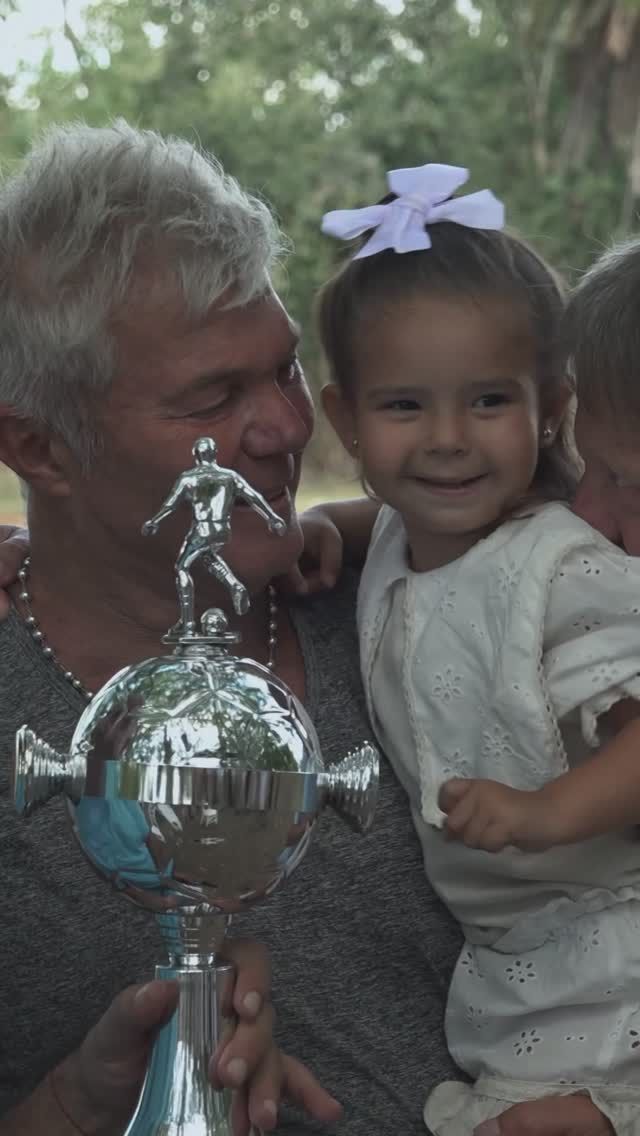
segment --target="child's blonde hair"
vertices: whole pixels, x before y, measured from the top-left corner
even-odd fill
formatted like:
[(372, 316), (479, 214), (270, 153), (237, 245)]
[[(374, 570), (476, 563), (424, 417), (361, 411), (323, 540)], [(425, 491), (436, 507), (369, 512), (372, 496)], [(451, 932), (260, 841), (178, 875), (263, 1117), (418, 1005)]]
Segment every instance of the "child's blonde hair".
[(603, 254), (583, 277), (570, 298), (564, 321), (564, 337), (565, 347), (581, 406), (590, 412), (615, 421), (622, 431), (626, 425), (637, 432), (640, 411), (640, 239), (634, 238), (614, 246)]

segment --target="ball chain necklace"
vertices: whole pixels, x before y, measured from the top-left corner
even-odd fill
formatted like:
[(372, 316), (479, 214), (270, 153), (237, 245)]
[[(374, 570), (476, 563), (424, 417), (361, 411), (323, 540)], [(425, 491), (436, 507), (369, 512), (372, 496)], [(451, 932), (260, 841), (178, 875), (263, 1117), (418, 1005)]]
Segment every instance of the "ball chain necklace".
[[(44, 633), (32, 611), (32, 597), (28, 587), (31, 558), (26, 556), (18, 573), (20, 584), (19, 598), (23, 604), (25, 612), (24, 621), (34, 641), (40, 648), (43, 654), (71, 686), (76, 690), (89, 702), (93, 696), (93, 692), (87, 689), (81, 681), (74, 673), (64, 667), (47, 642)], [(277, 594), (274, 585), (269, 583), (267, 591), (268, 602), (267, 615), (267, 639), (268, 653), (267, 668), (274, 672), (278, 642), (278, 615)]]

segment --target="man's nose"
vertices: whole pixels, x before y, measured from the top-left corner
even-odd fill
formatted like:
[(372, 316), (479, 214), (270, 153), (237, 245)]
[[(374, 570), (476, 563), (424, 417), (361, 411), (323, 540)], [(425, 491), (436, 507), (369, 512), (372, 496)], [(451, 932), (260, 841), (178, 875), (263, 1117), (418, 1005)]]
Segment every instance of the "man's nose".
[(312, 435), (314, 416), (310, 394), (304, 384), (299, 384), (294, 391), (284, 390), (275, 380), (264, 386), (256, 396), (252, 405), (251, 420), (245, 431), (244, 441), (246, 450), (252, 457), (259, 458), (282, 452), (295, 453), (304, 449)]

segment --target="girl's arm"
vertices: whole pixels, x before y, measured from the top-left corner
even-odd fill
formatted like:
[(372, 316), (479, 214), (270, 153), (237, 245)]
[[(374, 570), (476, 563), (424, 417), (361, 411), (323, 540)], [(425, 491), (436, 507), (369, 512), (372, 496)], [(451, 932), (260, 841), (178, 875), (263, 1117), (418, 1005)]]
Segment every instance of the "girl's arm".
[(541, 851), (557, 845), (575, 843), (640, 823), (640, 703), (628, 699), (617, 704), (603, 719), (618, 732), (596, 755), (536, 791), (522, 791), (491, 780), (455, 779), (447, 782), (441, 789), (440, 806), (447, 815), (446, 830), (449, 836), (475, 848), (496, 852), (512, 845), (524, 851)]
[(627, 699), (616, 704), (602, 719), (603, 724), (616, 731), (615, 736), (593, 756), (546, 786), (541, 791), (555, 820), (561, 837), (553, 843), (572, 843), (640, 823), (640, 703)]
[(304, 538), (304, 550), (298, 566), (284, 578), (286, 585), (298, 593), (310, 593), (335, 585), (345, 561), (360, 567), (364, 562), (374, 524), (380, 508), (379, 503), (366, 498), (324, 503), (313, 506), (300, 515), (300, 522)]

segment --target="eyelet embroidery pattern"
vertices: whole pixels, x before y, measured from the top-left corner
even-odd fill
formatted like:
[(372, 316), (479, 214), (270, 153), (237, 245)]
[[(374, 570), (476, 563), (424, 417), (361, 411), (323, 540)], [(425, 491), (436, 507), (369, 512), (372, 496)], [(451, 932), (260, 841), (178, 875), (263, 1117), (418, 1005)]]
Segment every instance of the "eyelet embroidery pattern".
[(510, 560), (506, 565), (499, 565), (496, 572), (496, 583), (495, 585), (498, 598), (502, 598), (512, 591), (519, 581), (521, 574), (520, 568)]
[(614, 686), (620, 676), (620, 669), (616, 664), (610, 663), (597, 663), (588, 667), (586, 672), (590, 677), (591, 684), (600, 688), (608, 686)]
[(518, 1037), (513, 1044), (513, 1048), (516, 1056), (520, 1058), (529, 1055), (533, 1054), (535, 1046), (539, 1044), (542, 1040), (541, 1034), (534, 1028), (525, 1031), (521, 1031)]
[(455, 589), (448, 589), (445, 593), (439, 604), (439, 612), (444, 615), (448, 612), (452, 612), (456, 610), (457, 603), (456, 602), (457, 593)]
[(454, 777), (467, 778), (472, 778), (474, 775), (474, 768), (471, 760), (467, 757), (462, 755), (461, 750), (457, 749), (449, 754), (441, 754), (442, 766), (442, 774), (444, 779), (449, 779)]
[(486, 639), (486, 633), (482, 629), (477, 623), (472, 621), (469, 626), (475, 638), (482, 640)]
[(505, 974), (509, 983), (516, 983), (523, 985), (529, 982), (536, 981), (538, 977), (534, 963), (530, 961), (526, 963), (519, 959), (515, 959), (513, 964), (505, 968)]
[(465, 1013), (465, 1022), (477, 1031), (481, 1031), (487, 1027), (487, 1010), (481, 1007), (475, 1007), (472, 1005), (467, 1005)]
[(434, 681), (432, 687), (432, 693), (435, 698), (448, 705), (453, 699), (461, 698), (463, 693), (461, 685), (462, 681), (462, 676), (456, 672), (453, 666), (449, 665), (441, 672), (436, 672), (434, 676)]
[(601, 947), (601, 930), (596, 922), (592, 927), (585, 931), (578, 934), (577, 940), (583, 954), (589, 954), (593, 951)]
[(479, 968), (475, 954), (470, 947), (466, 947), (460, 957), (459, 964), (469, 978), (475, 978), (484, 981), (484, 976)]

